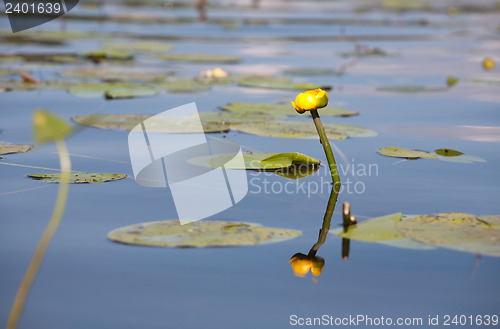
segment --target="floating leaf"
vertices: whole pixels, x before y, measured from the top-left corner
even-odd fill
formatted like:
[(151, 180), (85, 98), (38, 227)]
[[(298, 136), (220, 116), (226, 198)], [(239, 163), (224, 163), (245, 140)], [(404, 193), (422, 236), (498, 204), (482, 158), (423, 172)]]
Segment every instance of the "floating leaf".
[(200, 112), (200, 118), (202, 122), (211, 122), (234, 123), (257, 122), (274, 121), (278, 121), (284, 117), (278, 115), (274, 115), (270, 113), (252, 112), (238, 112), (218, 111)]
[(342, 228), (338, 228), (330, 231), (329, 233), (338, 235), (338, 236), (343, 238), (378, 243), (394, 247), (410, 249), (424, 250), (435, 249), (431, 246), (429, 246), (404, 237), (395, 227), (395, 223), (401, 221), (402, 216), (401, 212), (374, 218), (358, 224), (348, 226), (347, 231)]
[(36, 142), (40, 144), (53, 141), (62, 140), (72, 133), (72, 128), (67, 122), (58, 116), (48, 111), (41, 109), (39, 109), (34, 112), (33, 118), (33, 122), (34, 138)]
[(31, 149), (33, 145), (23, 144), (12, 144), (0, 143), (0, 155), (15, 153), (23, 153)]
[[(302, 115), (296, 112), (296, 111), (290, 103), (282, 103), (278, 104), (268, 103), (230, 103), (224, 106), (220, 106), (220, 108), (226, 111), (233, 113), (263, 113), (275, 115), (298, 116)], [(335, 107), (327, 107), (320, 109), (320, 116), (352, 116), (360, 113), (352, 111), (346, 109)]]
[[(99, 173), (86, 173), (80, 172), (78, 173), (70, 173), (68, 183), (76, 184), (85, 183), (100, 183), (105, 182), (122, 179), (127, 177), (127, 175), (121, 174)], [(47, 182), (54, 183), (58, 183), (62, 182), (63, 173), (52, 173), (48, 174), (32, 174), (27, 176), (35, 180), (41, 180)], [(63, 174), (67, 175), (67, 173)]]
[(421, 157), (424, 158), (437, 158), (437, 156), (428, 152), (423, 151), (419, 151), (408, 149), (396, 147), (384, 147), (386, 148), (379, 149), (378, 152), (379, 154), (391, 157), (394, 157), (410, 159), (417, 159)]
[[(103, 129), (107, 129), (129, 131), (135, 127), (138, 124), (152, 116), (149, 115), (134, 114), (96, 114), (92, 115), (73, 116), (71, 120), (83, 125)], [(162, 118), (158, 118), (148, 125), (148, 132), (179, 133), (199, 133), (197, 125), (189, 118), (164, 117)], [(218, 132), (224, 132), (229, 130), (228, 126), (220, 123), (206, 122), (202, 124), (205, 133)]]
[(211, 168), (218, 168), (222, 166), (228, 169), (266, 170), (287, 168), (293, 165), (302, 165), (305, 167), (316, 166), (320, 164), (320, 161), (311, 157), (296, 152), (288, 153), (247, 153), (249, 152), (243, 154), (243, 163), (237, 159), (234, 158), (234, 154), (226, 154), (193, 158), (188, 161), (189, 163)]
[(192, 247), (222, 247), (252, 245), (279, 242), (291, 239), (301, 235), (301, 231), (263, 227), (258, 224), (224, 221), (196, 221), (182, 226), (177, 220), (166, 221), (148, 222), (124, 227), (113, 230), (108, 234), (108, 238), (116, 242), (135, 245), (163, 247), (179, 247), (183, 248)]
[(362, 223), (348, 226), (346, 233), (342, 228), (330, 231), (331, 233), (336, 234), (340, 237), (350, 239), (373, 242), (388, 240), (393, 240), (402, 239), (405, 237), (395, 229), (395, 222), (401, 221), (402, 213), (396, 213), (371, 219)]
[(433, 152), (441, 156), (450, 157), (454, 157), (459, 156), (464, 154), (462, 152), (450, 149), (442, 148), (443, 149), (438, 149)]
[(162, 42), (144, 41), (137, 41), (133, 42), (122, 43), (112, 42), (106, 42), (102, 44), (104, 48), (109, 49), (123, 51), (148, 52), (165, 52), (170, 51), (173, 47), (173, 45), (166, 43)]
[(277, 89), (303, 90), (307, 90), (320, 88), (326, 90), (332, 89), (330, 87), (320, 86), (315, 84), (307, 83), (299, 83), (295, 82), (291, 79), (286, 77), (258, 76), (249, 76), (241, 79), (237, 82), (242, 86), (262, 88)]
[(101, 50), (97, 50), (85, 53), (83, 56), (90, 59), (95, 62), (99, 62), (103, 60), (117, 60), (122, 61), (131, 60), (133, 59), (133, 55), (125, 51), (121, 50), (110, 50), (103, 49)]
[(313, 174), (319, 170), (319, 166), (318, 165), (314, 166), (294, 165), (292, 164), (290, 167), (276, 170), (272, 172), (279, 176), (290, 179), (300, 179), (308, 176)]
[(377, 87), (376, 90), (379, 91), (389, 92), (408, 93), (434, 92), (440, 92), (448, 90), (448, 88), (446, 87), (430, 87), (414, 85), (403, 85), (399, 86), (387, 86)]
[(434, 215), (426, 215), (410, 218), (400, 222), (396, 223), (397, 230), (405, 236), (420, 242), (451, 249), (476, 253), (487, 255), (500, 257), (500, 216), (476, 216), (464, 213), (441, 213)]
[[(311, 122), (293, 121), (295, 122), (258, 122), (246, 124), (245, 123), (237, 124), (231, 124), (231, 128), (246, 133), (270, 137), (293, 138), (319, 138), (314, 124)], [(378, 135), (375, 131), (365, 128), (356, 126), (340, 124), (326, 123), (324, 126), (326, 133), (329, 139), (335, 139), (339, 140), (348, 138), (349, 137), (372, 137)]]
[(167, 54), (155, 55), (152, 57), (165, 60), (178, 61), (198, 62), (215, 63), (237, 63), (241, 61), (240, 57), (222, 55), (218, 55), (202, 54), (195, 53), (191, 54)]
[(133, 98), (138, 97), (144, 97), (153, 96), (158, 94), (158, 90), (154, 88), (143, 86), (131, 86), (129, 87), (109, 87), (105, 92), (105, 97), (108, 99)]

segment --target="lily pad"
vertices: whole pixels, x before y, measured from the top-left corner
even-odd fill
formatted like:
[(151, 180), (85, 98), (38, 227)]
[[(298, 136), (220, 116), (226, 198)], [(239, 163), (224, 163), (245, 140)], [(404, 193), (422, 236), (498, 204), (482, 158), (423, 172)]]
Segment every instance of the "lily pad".
[(402, 213), (396, 213), (371, 219), (362, 223), (348, 226), (346, 233), (342, 228), (330, 231), (330, 232), (338, 235), (339, 237), (363, 241), (374, 242), (389, 240), (395, 240), (402, 239), (405, 237), (395, 229), (395, 222), (401, 221)]
[(291, 79), (287, 77), (260, 76), (248, 76), (239, 80), (238, 84), (248, 87), (252, 87), (274, 89), (300, 90), (307, 90), (320, 88), (326, 90), (332, 89), (330, 87), (320, 86), (315, 84), (307, 83), (301, 83), (295, 82)]
[(309, 176), (313, 174), (319, 170), (319, 166), (312, 166), (296, 165), (292, 164), (290, 167), (281, 169), (274, 170), (273, 173), (279, 176), (289, 179), (293, 179), (295, 180), (303, 178)]
[[(224, 106), (220, 106), (220, 108), (226, 111), (233, 113), (263, 113), (275, 115), (300, 116), (301, 114), (297, 113), (293, 107), (290, 103), (281, 103), (277, 104), (269, 103), (230, 103)], [(321, 109), (320, 110), (320, 116), (343, 116), (345, 117), (350, 116), (357, 115), (360, 113), (337, 107), (326, 107)]]
[[(293, 121), (295, 122), (262, 122), (234, 124), (230, 125), (232, 129), (246, 133), (270, 137), (293, 138), (319, 138), (314, 124), (311, 122)], [(374, 131), (366, 128), (350, 125), (327, 123), (324, 126), (326, 133), (329, 139), (340, 140), (350, 137), (372, 137), (378, 134)]]
[(31, 149), (33, 145), (23, 144), (14, 144), (0, 143), (0, 155), (15, 153), (23, 153)]
[(441, 156), (450, 157), (454, 157), (459, 156), (464, 154), (462, 152), (450, 149), (442, 148), (443, 149), (438, 149), (433, 152)]
[(233, 56), (219, 55), (202, 54), (194, 53), (189, 54), (167, 54), (155, 55), (152, 57), (165, 60), (178, 61), (196, 62), (205, 63), (237, 63), (241, 61), (240, 57)]
[[(132, 129), (138, 124), (152, 116), (149, 115), (134, 114), (96, 114), (92, 115), (72, 116), (73, 121), (82, 125), (96, 128), (105, 129), (128, 131)], [(192, 121), (188, 118), (179, 118), (171, 117), (169, 118), (159, 118), (153, 122), (148, 127), (148, 131), (151, 132), (176, 133), (199, 133), (197, 125), (193, 125)], [(209, 133), (224, 132), (229, 130), (229, 126), (220, 123), (208, 122), (202, 123), (204, 132)]]
[(108, 88), (105, 92), (105, 97), (108, 99), (133, 98), (138, 97), (145, 97), (157, 95), (159, 92), (157, 89), (149, 87), (143, 86), (135, 86), (131, 87), (112, 87)]
[(200, 118), (202, 122), (211, 122), (234, 123), (257, 122), (274, 121), (278, 121), (284, 117), (278, 115), (274, 115), (270, 113), (252, 112), (238, 112), (218, 111), (200, 112)]
[(257, 153), (247, 152), (243, 154), (243, 164), (239, 159), (234, 160), (234, 154), (224, 154), (220, 155), (199, 157), (191, 159), (187, 162), (193, 164), (211, 168), (218, 168), (222, 166), (228, 169), (267, 170), (287, 168), (293, 165), (314, 166), (318, 166), (320, 161), (311, 157), (296, 152), (286, 153)]
[(199, 248), (208, 247), (224, 247), (254, 245), (286, 241), (301, 235), (301, 231), (285, 229), (263, 227), (258, 224), (226, 221), (201, 221), (193, 222), (182, 226), (177, 220), (166, 221), (148, 222), (124, 227), (113, 230), (108, 234), (108, 238), (116, 242), (127, 244), (146, 246), (165, 247), (178, 247), (182, 248), (195, 247)]
[[(127, 175), (121, 174), (99, 173), (85, 173), (82, 172), (78, 173), (71, 173), (69, 178), (68, 183), (76, 184), (87, 183), (100, 183), (105, 182), (122, 179), (127, 177)], [(32, 174), (27, 176), (35, 180), (41, 180), (47, 182), (54, 183), (58, 183), (62, 182), (62, 173), (51, 173), (49, 174)]]
[(440, 92), (448, 90), (448, 88), (446, 87), (430, 87), (414, 85), (401, 85), (399, 86), (387, 86), (377, 87), (376, 90), (379, 91), (389, 92), (406, 93), (412, 93), (433, 92)]
[(401, 213), (395, 213), (388, 215), (374, 218), (358, 224), (348, 226), (346, 232), (343, 228), (339, 228), (329, 231), (329, 233), (338, 235), (339, 237), (356, 240), (379, 243), (393, 247), (421, 250), (425, 250), (434, 249), (434, 247), (406, 238), (396, 230), (395, 225), (403, 217)]
[(96, 50), (85, 53), (83, 56), (90, 59), (95, 62), (99, 62), (103, 60), (111, 60), (124, 61), (131, 60), (133, 59), (133, 55), (123, 50), (102, 49), (100, 50)]
[(150, 52), (165, 52), (170, 51), (173, 47), (173, 45), (166, 43), (162, 42), (146, 41), (137, 41), (133, 42), (122, 43), (114, 42), (106, 42), (101, 45), (106, 49), (109, 49), (121, 51)]
[(405, 236), (420, 242), (446, 248), (451, 249), (493, 256), (500, 257), (500, 216), (476, 216), (464, 213), (441, 213), (434, 215), (426, 215), (410, 218), (400, 222), (396, 223), (396, 229)]
[(443, 161), (459, 163), (467, 163), (482, 162), (486, 162), (486, 160), (477, 156), (467, 155), (459, 151), (448, 149), (439, 149), (432, 152), (436, 154), (438, 159)]
[(437, 156), (428, 152), (423, 151), (419, 151), (408, 149), (396, 147), (384, 147), (386, 148), (379, 149), (378, 152), (379, 154), (391, 157), (404, 158), (408, 159), (429, 158), (437, 158)]

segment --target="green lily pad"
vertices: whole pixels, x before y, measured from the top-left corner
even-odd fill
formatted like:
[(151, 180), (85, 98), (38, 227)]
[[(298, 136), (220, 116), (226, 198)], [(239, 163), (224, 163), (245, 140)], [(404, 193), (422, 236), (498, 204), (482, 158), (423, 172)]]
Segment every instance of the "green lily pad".
[(298, 83), (287, 77), (260, 76), (248, 76), (239, 80), (238, 84), (248, 87), (252, 87), (274, 89), (299, 90), (306, 90), (315, 89), (319, 88), (327, 90), (331, 89), (330, 87), (320, 86), (315, 84), (307, 83)]
[(293, 179), (295, 180), (303, 178), (309, 176), (313, 174), (319, 170), (319, 166), (312, 166), (296, 165), (292, 164), (291, 167), (274, 170), (273, 173), (279, 176), (289, 179)]
[(330, 231), (330, 233), (337, 234), (339, 237), (363, 241), (374, 242), (389, 240), (395, 240), (402, 239), (405, 237), (395, 229), (395, 222), (401, 221), (402, 213), (396, 213), (371, 219), (362, 223), (348, 226), (348, 228), (345, 233), (342, 227), (335, 230)]
[(389, 92), (406, 93), (412, 93), (433, 92), (440, 92), (448, 90), (448, 88), (446, 87), (430, 87), (414, 85), (402, 85), (400, 86), (387, 86), (377, 87), (376, 90), (379, 91)]
[(433, 152), (441, 156), (450, 157), (454, 157), (459, 156), (464, 154), (462, 152), (450, 149), (442, 148), (443, 149), (438, 149)]
[(108, 238), (116, 242), (134, 245), (162, 247), (178, 247), (182, 248), (195, 247), (199, 248), (208, 247), (222, 247), (254, 245), (286, 241), (301, 235), (301, 231), (285, 229), (263, 227), (258, 224), (224, 221), (197, 221), (182, 226), (177, 220), (166, 221), (148, 222), (124, 227), (113, 230), (108, 234)]
[[(230, 125), (232, 129), (246, 133), (270, 137), (293, 138), (318, 138), (318, 135), (315, 126), (312, 122), (295, 121), (293, 122), (262, 122), (234, 124)], [(326, 133), (329, 139), (339, 140), (348, 138), (349, 137), (372, 137), (378, 135), (375, 131), (365, 128), (356, 126), (330, 123), (326, 123), (324, 126)]]
[(377, 151), (379, 154), (391, 157), (404, 158), (408, 159), (429, 158), (437, 158), (437, 156), (428, 152), (423, 151), (419, 151), (408, 149), (396, 147), (387, 147), (380, 149)]
[(233, 56), (219, 55), (202, 54), (194, 53), (189, 54), (167, 54), (155, 55), (152, 57), (165, 60), (176, 61), (198, 62), (203, 63), (237, 63), (241, 61), (240, 57)]
[(121, 51), (126, 51), (131, 52), (129, 51), (142, 52), (166, 52), (170, 51), (173, 47), (173, 45), (166, 43), (162, 42), (146, 41), (136, 41), (134, 42), (121, 43), (115, 42), (106, 42), (101, 45), (106, 49), (109, 49)]
[(0, 155), (15, 153), (23, 153), (31, 149), (33, 145), (23, 144), (12, 144), (0, 143)]
[(426, 215), (410, 218), (396, 223), (396, 229), (405, 236), (420, 242), (450, 249), (500, 257), (500, 216), (476, 216), (464, 213), (442, 213), (434, 215)]
[(235, 123), (255, 122), (276, 121), (280, 121), (283, 117), (279, 115), (274, 115), (270, 113), (252, 112), (238, 112), (218, 111), (200, 112), (200, 118), (202, 122), (212, 122)]
[[(127, 175), (121, 174), (99, 173), (88, 173), (81, 172), (77, 173), (71, 173), (69, 178), (68, 183), (76, 184), (87, 183), (100, 183), (105, 182), (122, 179), (127, 177)], [(62, 182), (62, 173), (51, 173), (49, 174), (32, 174), (27, 176), (35, 180), (41, 180), (47, 182), (54, 183), (58, 183)]]
[(338, 235), (339, 237), (368, 242), (373, 242), (393, 247), (403, 248), (407, 249), (424, 250), (434, 249), (434, 247), (406, 238), (396, 230), (395, 223), (401, 221), (402, 216), (401, 212), (374, 218), (358, 224), (348, 226), (347, 231), (342, 228), (339, 228), (329, 231), (329, 233)]
[(109, 60), (126, 61), (131, 60), (133, 59), (133, 55), (123, 50), (102, 49), (100, 50), (96, 50), (88, 52), (83, 54), (83, 56), (90, 59), (95, 62), (99, 62), (103, 60)]
[(189, 163), (211, 168), (218, 168), (222, 166), (228, 169), (259, 170), (267, 170), (287, 168), (293, 165), (316, 166), (320, 165), (320, 161), (311, 157), (296, 152), (286, 153), (252, 153), (247, 152), (243, 154), (243, 162), (239, 161), (239, 159), (235, 159), (233, 154), (226, 154), (211, 156), (206, 156), (194, 158), (189, 160)]
[[(233, 113), (262, 113), (276, 115), (298, 116), (302, 115), (296, 112), (296, 111), (290, 103), (282, 103), (278, 104), (268, 103), (230, 103), (224, 106), (220, 106), (220, 108), (226, 111)], [(343, 116), (345, 117), (350, 116), (357, 115), (360, 113), (337, 107), (326, 107), (319, 110), (321, 116)]]
[[(139, 114), (95, 114), (93, 115), (72, 116), (73, 121), (82, 125), (96, 128), (105, 129), (128, 131), (132, 129), (138, 124), (152, 116)], [(148, 132), (179, 133), (199, 133), (197, 125), (193, 125), (193, 121), (188, 118), (180, 118), (171, 117), (167, 118), (160, 118), (151, 123), (148, 127)], [(225, 132), (229, 130), (229, 126), (220, 123), (208, 122), (201, 122), (205, 133), (214, 133)]]
[(62, 140), (68, 136), (73, 132), (72, 128), (65, 120), (54, 114), (46, 110), (42, 109), (38, 109), (34, 112), (33, 119), (33, 126), (34, 138), (37, 144), (42, 144), (48, 142), (54, 142), (52, 141)]
[(105, 97), (108, 99), (134, 98), (137, 97), (145, 97), (157, 95), (159, 92), (157, 89), (149, 87), (143, 86), (135, 86), (131, 87), (112, 87), (108, 88), (105, 92)]

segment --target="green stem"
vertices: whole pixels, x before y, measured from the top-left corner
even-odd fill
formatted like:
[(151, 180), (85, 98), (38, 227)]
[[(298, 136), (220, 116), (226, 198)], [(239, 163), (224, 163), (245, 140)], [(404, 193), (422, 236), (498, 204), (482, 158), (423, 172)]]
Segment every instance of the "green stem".
[(59, 155), (61, 170), (61, 181), (59, 185), (58, 193), (56, 203), (50, 220), (38, 244), (34, 254), (16, 294), (7, 323), (6, 329), (15, 329), (22, 313), (27, 296), (38, 271), (49, 244), (58, 227), (63, 215), (66, 205), (69, 188), (69, 177), (71, 170), (71, 164), (69, 154), (64, 140), (57, 140), (56, 144)]
[(326, 155), (332, 177), (333, 182), (334, 186), (340, 187), (341, 183), (339, 175), (338, 170), (332, 150), (325, 131), (320, 118), (317, 110), (310, 110), (315, 125)]

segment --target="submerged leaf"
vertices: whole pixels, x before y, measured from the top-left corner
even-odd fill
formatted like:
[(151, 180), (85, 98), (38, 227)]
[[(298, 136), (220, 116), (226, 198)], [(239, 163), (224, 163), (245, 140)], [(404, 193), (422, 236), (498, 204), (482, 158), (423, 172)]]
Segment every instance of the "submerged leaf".
[(462, 152), (450, 149), (442, 148), (443, 149), (438, 149), (433, 152), (436, 153), (436, 154), (447, 157), (454, 157), (459, 156), (464, 154)]
[(14, 144), (0, 143), (0, 155), (15, 153), (23, 153), (31, 149), (33, 145), (23, 144)]
[(306, 167), (316, 166), (320, 164), (320, 161), (311, 157), (295, 152), (291, 153), (243, 153), (243, 162), (242, 162), (232, 154), (227, 154), (199, 157), (188, 160), (189, 163), (211, 168), (218, 168), (222, 166), (227, 169), (265, 170), (269, 170), (287, 168), (293, 165), (302, 165)]
[[(278, 104), (268, 103), (230, 103), (224, 106), (220, 106), (220, 108), (226, 111), (233, 113), (262, 113), (274, 115), (301, 116), (302, 115), (296, 112), (290, 103), (282, 103)], [(325, 107), (320, 110), (321, 116), (352, 116), (360, 113), (352, 111), (346, 109), (334, 107)]]
[(54, 114), (48, 111), (41, 109), (39, 109), (34, 112), (33, 119), (33, 124), (34, 138), (36, 142), (40, 144), (53, 141), (62, 140), (72, 133), (72, 128), (65, 120)]
[(279, 242), (291, 239), (301, 235), (301, 231), (285, 229), (263, 227), (258, 224), (224, 221), (197, 221), (184, 225), (180, 225), (179, 221), (175, 220), (167, 221), (148, 222), (124, 227), (113, 230), (108, 234), (108, 238), (116, 242), (135, 245), (162, 247), (179, 247), (183, 248), (194, 247), (223, 247), (252, 245)]
[(391, 157), (405, 158), (408, 159), (429, 158), (436, 158), (437, 156), (428, 152), (423, 151), (419, 151), (408, 149), (396, 147), (384, 147), (386, 148), (379, 149), (378, 152), (379, 154)]
[[(270, 137), (293, 138), (317, 138), (318, 136), (315, 126), (312, 122), (295, 121), (293, 122), (258, 122), (246, 124), (231, 124), (231, 128), (246, 133)], [(349, 137), (372, 137), (378, 134), (374, 131), (366, 128), (350, 125), (327, 123), (324, 126), (326, 133), (329, 139), (334, 139), (338, 140), (345, 139)]]
[[(72, 120), (80, 124), (96, 128), (129, 131), (143, 121), (151, 117), (150, 115), (134, 114), (96, 114), (92, 115), (72, 116)], [(196, 121), (189, 118), (161, 117), (154, 120), (148, 127), (148, 132), (177, 133), (199, 133)], [(220, 123), (208, 122), (205, 123), (201, 122), (205, 133), (218, 132), (224, 132), (229, 130), (228, 126)]]
[[(85, 183), (99, 183), (116, 180), (122, 179), (127, 177), (127, 175), (121, 174), (99, 173), (85, 173), (81, 172), (79, 173), (70, 173), (68, 183), (76, 184)], [(32, 174), (27, 176), (35, 180), (42, 180), (46, 182), (54, 183), (58, 183), (62, 182), (63, 174), (59, 173), (52, 173), (48, 174)], [(64, 175), (68, 175), (66, 172)]]
[(397, 230), (405, 236), (420, 242), (451, 249), (500, 257), (500, 216), (475, 216), (470, 214), (460, 213), (442, 213), (434, 215), (426, 215), (410, 218), (400, 222), (396, 223)]
[(178, 61), (198, 62), (217, 63), (237, 63), (241, 61), (241, 57), (232, 56), (203, 54), (194, 53), (190, 54), (167, 54), (155, 55), (152, 57), (165, 60)]
[(272, 172), (279, 176), (289, 179), (293, 179), (295, 180), (303, 178), (309, 176), (313, 174), (319, 170), (319, 165), (314, 166), (296, 165), (292, 164), (290, 167), (276, 170)]
[(262, 88), (277, 89), (303, 90), (317, 89), (318, 88), (329, 90), (331, 87), (320, 86), (315, 84), (307, 83), (298, 83), (287, 77), (260, 76), (249, 76), (241, 79), (237, 82), (242, 86)]

